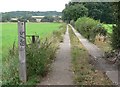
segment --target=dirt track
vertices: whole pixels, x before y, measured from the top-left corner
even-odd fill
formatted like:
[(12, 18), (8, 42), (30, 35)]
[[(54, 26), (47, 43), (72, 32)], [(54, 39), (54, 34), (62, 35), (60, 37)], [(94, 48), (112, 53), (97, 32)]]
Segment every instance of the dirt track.
[(64, 42), (60, 44), (60, 48), (57, 53), (56, 56), (55, 62), (52, 64), (52, 70), (43, 80), (39, 85), (73, 85), (73, 74), (71, 68), (71, 56), (70, 52), (71, 54), (70, 41), (68, 29), (68, 25), (67, 28), (64, 38)]

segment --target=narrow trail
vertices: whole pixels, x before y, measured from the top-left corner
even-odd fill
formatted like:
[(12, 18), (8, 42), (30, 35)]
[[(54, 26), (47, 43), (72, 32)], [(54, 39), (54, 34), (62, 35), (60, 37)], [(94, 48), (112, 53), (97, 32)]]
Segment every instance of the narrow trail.
[(112, 82), (116, 84), (117, 86), (119, 84), (118, 77), (118, 71), (115, 67), (114, 69), (114, 66), (109, 65), (102, 57), (103, 57), (104, 52), (101, 51), (103, 50), (101, 50), (95, 45), (90, 42), (86, 39), (79, 33), (69, 24), (69, 27), (70, 25), (74, 33), (77, 37), (79, 40), (87, 50), (89, 53), (94, 59), (97, 63), (97, 67), (99, 67), (99, 69), (104, 70), (102, 71), (106, 72), (106, 74)]
[(39, 85), (73, 85), (73, 74), (71, 68), (71, 50), (70, 41), (68, 29), (68, 25), (67, 24), (67, 29), (65, 34), (64, 37), (64, 42), (60, 44), (60, 48), (57, 53), (56, 56), (55, 62), (52, 64), (52, 71), (50, 71), (50, 72), (43, 80)]

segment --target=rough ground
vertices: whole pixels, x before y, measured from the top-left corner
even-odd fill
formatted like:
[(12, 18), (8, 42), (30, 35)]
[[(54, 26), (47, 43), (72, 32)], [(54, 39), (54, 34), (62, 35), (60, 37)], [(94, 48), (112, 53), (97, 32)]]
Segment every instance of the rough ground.
[(56, 57), (55, 61), (52, 66), (52, 71), (47, 75), (48, 76), (44, 78), (39, 85), (72, 85), (73, 83), (73, 79), (72, 75), (73, 75), (71, 68), (71, 63), (70, 48), (71, 50), (70, 45), (70, 40), (68, 30), (68, 25), (67, 28), (64, 38), (64, 42), (60, 44), (60, 48), (57, 53), (56, 56)]
[(102, 58), (104, 53), (95, 45), (89, 42), (88, 40), (81, 36), (81, 34), (76, 31), (70, 24), (69, 27), (70, 25), (72, 29), (76, 36), (77, 36), (79, 40), (88, 51), (90, 55), (94, 57), (94, 59), (97, 63), (97, 67), (98, 67), (105, 72), (106, 72), (106, 74), (110, 79), (112, 82), (118, 85), (119, 84), (118, 79), (118, 70), (115, 68), (113, 68), (115, 67), (110, 65)]

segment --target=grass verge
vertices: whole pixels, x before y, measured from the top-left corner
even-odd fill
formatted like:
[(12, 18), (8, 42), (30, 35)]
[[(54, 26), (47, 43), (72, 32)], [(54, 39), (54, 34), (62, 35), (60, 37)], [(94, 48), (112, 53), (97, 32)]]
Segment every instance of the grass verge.
[(74, 74), (74, 80), (75, 84), (80, 85), (110, 85), (113, 83), (105, 76), (107, 75), (103, 74), (104, 73), (100, 71), (96, 69), (94, 69), (96, 68), (92, 66), (94, 65), (90, 64), (91, 59), (90, 61), (89, 55), (85, 48), (83, 46), (79, 41), (76, 36), (75, 36), (73, 32), (70, 28), (69, 26), (70, 39), (71, 41), (71, 47), (72, 63), (73, 66), (72, 67)]
[(107, 52), (111, 50), (112, 50), (112, 46), (109, 44), (111, 43), (109, 39), (105, 39), (107, 40), (103, 42), (104, 41), (95, 40), (94, 44), (98, 46), (96, 47), (99, 47), (102, 51)]

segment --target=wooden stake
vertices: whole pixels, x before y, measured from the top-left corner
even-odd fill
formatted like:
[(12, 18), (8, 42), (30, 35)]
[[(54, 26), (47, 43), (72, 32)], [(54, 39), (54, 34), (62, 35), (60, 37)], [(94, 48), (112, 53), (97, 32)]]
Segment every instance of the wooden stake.
[(25, 52), (26, 44), (26, 35), (25, 22), (18, 22), (18, 39), (19, 53), (19, 63), (20, 61), (19, 68), (19, 75), (20, 79), (22, 82), (26, 82), (27, 78), (26, 77), (26, 50)]

